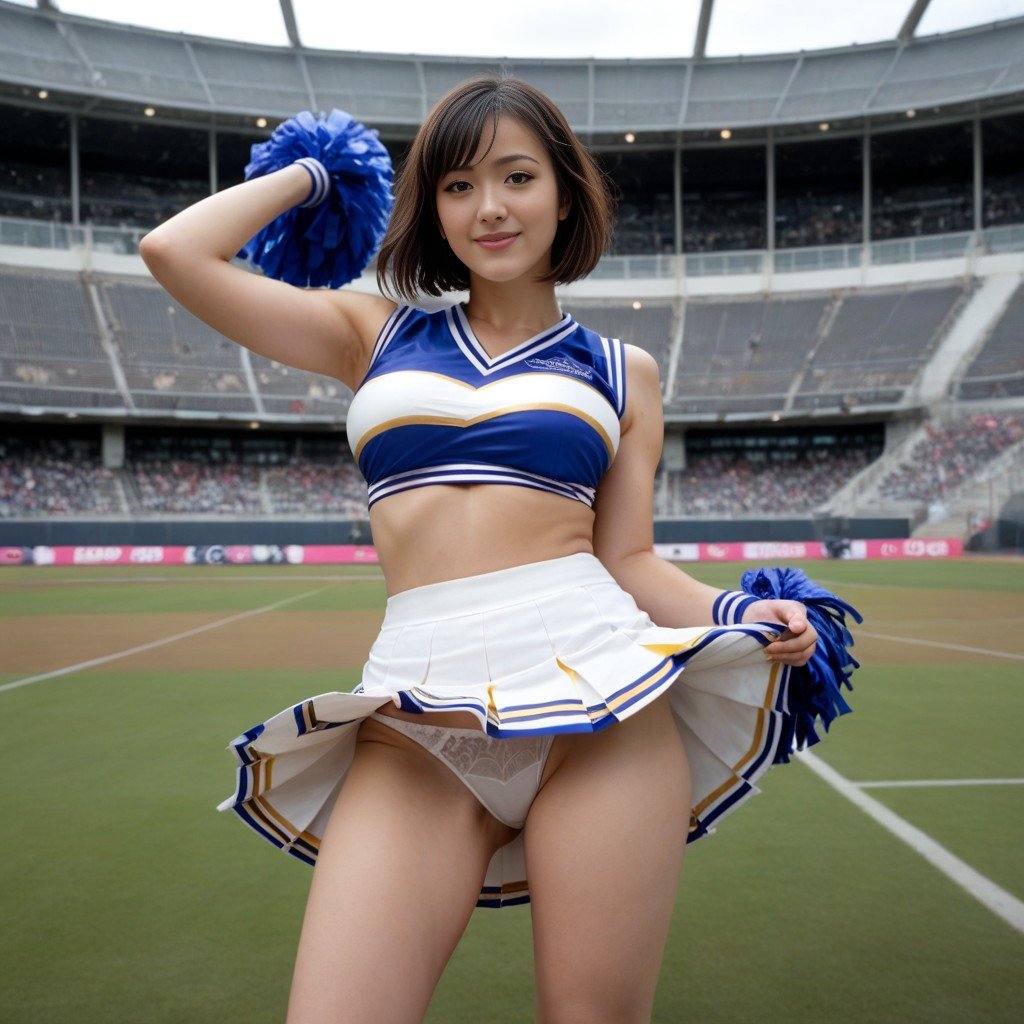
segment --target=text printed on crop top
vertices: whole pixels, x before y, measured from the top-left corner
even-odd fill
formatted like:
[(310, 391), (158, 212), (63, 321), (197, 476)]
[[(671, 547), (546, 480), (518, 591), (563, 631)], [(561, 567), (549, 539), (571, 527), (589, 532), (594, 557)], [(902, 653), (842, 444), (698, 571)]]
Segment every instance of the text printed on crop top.
[(435, 312), (399, 305), (382, 328), (371, 355), (369, 368), (348, 409), (346, 432), (351, 449), (368, 486), (368, 506), (388, 495), (436, 483), (491, 483), (524, 486), (555, 493), (593, 506), (598, 483), (617, 453), (626, 398), (624, 350), (620, 340), (605, 338), (575, 322), (568, 314), (551, 327), (492, 359), (474, 334), (461, 303)]

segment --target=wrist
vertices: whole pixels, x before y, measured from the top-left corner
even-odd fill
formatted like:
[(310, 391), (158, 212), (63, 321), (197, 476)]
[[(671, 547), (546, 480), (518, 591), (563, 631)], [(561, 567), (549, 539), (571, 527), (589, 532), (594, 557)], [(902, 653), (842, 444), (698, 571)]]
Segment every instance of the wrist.
[(301, 167), (306, 175), (309, 186), (305, 199), (297, 205), (301, 208), (307, 208), (316, 207), (326, 200), (330, 190), (331, 181), (327, 168), (315, 157), (308, 156), (300, 158), (294, 162), (292, 166)]
[(745, 612), (753, 604), (757, 602), (757, 598), (742, 591), (722, 591), (715, 600), (712, 606), (712, 621), (717, 625), (731, 625), (741, 623)]

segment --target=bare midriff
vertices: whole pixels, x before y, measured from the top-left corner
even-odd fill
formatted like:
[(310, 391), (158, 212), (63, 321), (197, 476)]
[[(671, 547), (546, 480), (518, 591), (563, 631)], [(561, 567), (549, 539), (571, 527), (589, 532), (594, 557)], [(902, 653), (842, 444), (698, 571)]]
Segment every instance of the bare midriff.
[[(594, 512), (582, 503), (547, 492), (517, 486), (486, 484), (458, 484), (421, 487), (382, 498), (370, 510), (372, 532), (389, 597), (412, 588), (583, 552), (593, 553)], [(378, 709), (381, 714), (423, 724), (480, 729), (479, 719), (467, 712), (408, 713), (388, 704)]]

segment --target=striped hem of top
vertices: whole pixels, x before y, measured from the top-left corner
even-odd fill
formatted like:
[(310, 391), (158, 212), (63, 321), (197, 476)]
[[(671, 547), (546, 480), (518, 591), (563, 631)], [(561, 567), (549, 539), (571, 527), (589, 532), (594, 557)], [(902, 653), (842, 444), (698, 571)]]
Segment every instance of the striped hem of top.
[(582, 502), (592, 508), (597, 494), (595, 489), (581, 484), (561, 481), (509, 467), (467, 463), (454, 463), (410, 470), (381, 479), (368, 487), (368, 508), (383, 497), (409, 489), (435, 484), (470, 483), (485, 483), (519, 485), (547, 491)]

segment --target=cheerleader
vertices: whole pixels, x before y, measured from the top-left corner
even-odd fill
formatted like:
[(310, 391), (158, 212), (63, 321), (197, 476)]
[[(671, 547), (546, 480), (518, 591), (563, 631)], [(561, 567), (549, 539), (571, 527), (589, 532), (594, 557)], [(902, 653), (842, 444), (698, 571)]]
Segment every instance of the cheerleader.
[[(388, 592), (384, 619), (354, 692), (313, 696), (242, 733), (231, 746), (237, 762), (237, 791), (222, 804), (269, 842), (314, 867), (289, 1001), (289, 1024), (419, 1022), (474, 909), (530, 903), (535, 948), (536, 1018), (542, 1024), (648, 1022), (686, 847), (752, 794), (759, 776), (847, 708), (839, 691), (850, 671), (843, 603), (790, 569), (747, 574), (736, 592), (709, 587), (653, 554), (652, 492), (664, 436), (658, 364), (644, 349), (599, 335), (559, 308), (554, 287), (589, 275), (608, 245), (613, 204), (605, 178), (550, 99), (524, 81), (505, 77), (466, 80), (438, 101), (415, 138), (390, 195), (386, 154), (375, 135), (341, 112), (291, 119), (255, 150), (247, 181), (189, 207), (144, 237), (140, 251), (151, 273), (170, 294), (221, 334), (269, 358), (341, 381), (354, 393), (345, 430), (368, 489), (369, 517)], [(386, 228), (376, 267), (381, 295), (336, 287), (357, 276)], [(265, 269), (260, 276), (229, 265), (239, 249)], [(425, 310), (422, 299), (453, 292), (467, 299)], [(486, 985), (481, 985), (479, 1015), (488, 1018)]]

